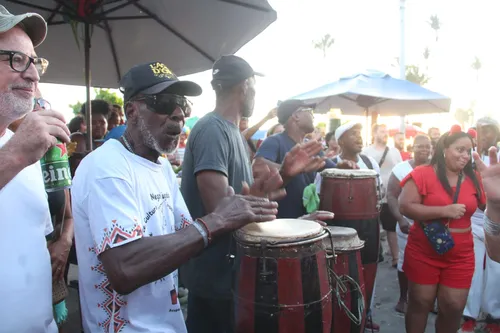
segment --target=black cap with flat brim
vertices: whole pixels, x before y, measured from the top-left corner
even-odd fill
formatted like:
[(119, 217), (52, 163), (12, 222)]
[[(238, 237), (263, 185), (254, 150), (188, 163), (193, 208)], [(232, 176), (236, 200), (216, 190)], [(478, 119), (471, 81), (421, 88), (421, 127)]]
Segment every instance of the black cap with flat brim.
[(280, 124), (285, 124), (292, 115), (297, 111), (301, 109), (314, 109), (317, 105), (314, 103), (307, 103), (301, 100), (294, 99), (290, 99), (279, 103), (277, 114), (278, 120)]
[(160, 62), (150, 62), (152, 63), (141, 64), (133, 67), (125, 74), (120, 82), (120, 89), (124, 95), (125, 103), (138, 94), (153, 95), (165, 91), (172, 94), (183, 96), (197, 96), (201, 95), (202, 91), (201, 87), (197, 84), (191, 81), (180, 81), (177, 77), (167, 66)]

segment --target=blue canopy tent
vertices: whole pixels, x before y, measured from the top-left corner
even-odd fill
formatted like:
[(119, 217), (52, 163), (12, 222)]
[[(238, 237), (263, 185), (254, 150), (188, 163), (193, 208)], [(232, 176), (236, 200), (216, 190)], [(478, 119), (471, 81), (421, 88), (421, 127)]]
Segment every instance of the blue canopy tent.
[(259, 130), (250, 138), (255, 141), (261, 140), (264, 140), (266, 138), (267, 130)]
[(327, 84), (292, 98), (303, 100), (309, 103), (316, 103), (316, 113), (327, 113), (331, 108), (341, 109), (344, 115), (369, 115), (370, 111), (386, 116), (398, 116), (410, 114), (415, 114), (449, 112), (451, 100), (447, 97), (406, 80), (396, 79), (385, 73), (373, 71), (366, 72), (343, 78), (335, 82)]

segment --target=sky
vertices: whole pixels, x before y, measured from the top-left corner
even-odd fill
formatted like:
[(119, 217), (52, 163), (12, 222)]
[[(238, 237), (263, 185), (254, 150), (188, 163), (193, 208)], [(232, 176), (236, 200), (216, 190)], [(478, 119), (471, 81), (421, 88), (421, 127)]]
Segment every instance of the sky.
[[(264, 73), (265, 77), (257, 79), (257, 90), (255, 112), (250, 122), (257, 122), (281, 100), (297, 95), (342, 77), (370, 69), (385, 72), (395, 77), (399, 76), (399, 69), (395, 64), (400, 51), (400, 0), (268, 0), (279, 16), (267, 29), (236, 53), (248, 61), (256, 71)], [(497, 105), (496, 94), (496, 79), (500, 71), (500, 48), (492, 41), (497, 37), (493, 32), (500, 31), (500, 22), (496, 16), (500, 4), (494, 0), (439, 0), (406, 0), (405, 32), (406, 63), (420, 65), (422, 69), (427, 68), (431, 78), (426, 87), (452, 98), (451, 114), (424, 116), (410, 116), (410, 121), (424, 121), (424, 129), (438, 124), (444, 131), (454, 121), (453, 114), (456, 108), (467, 108), (476, 100), (476, 117), (495, 113)], [(41, 84), (41, 92), (54, 108), (64, 113), (68, 121), (73, 115), (68, 105), (85, 99), (85, 87)], [(193, 115), (201, 116), (213, 109), (215, 97), (210, 85), (211, 71), (206, 71), (183, 77), (201, 84), (204, 92), (200, 97), (193, 98)], [(328, 33), (336, 40), (325, 58), (321, 51), (313, 48), (313, 42)], [(438, 15), (442, 25), (438, 38), (428, 24), (431, 15)], [(471, 67), (475, 56), (480, 58), (482, 67), (477, 80), (476, 73)], [(382, 119), (387, 124), (397, 126), (400, 119), (394, 117)], [(431, 54), (428, 62), (424, 63), (423, 54), (425, 47), (429, 47)], [(262, 128), (270, 127), (274, 122), (270, 122)]]

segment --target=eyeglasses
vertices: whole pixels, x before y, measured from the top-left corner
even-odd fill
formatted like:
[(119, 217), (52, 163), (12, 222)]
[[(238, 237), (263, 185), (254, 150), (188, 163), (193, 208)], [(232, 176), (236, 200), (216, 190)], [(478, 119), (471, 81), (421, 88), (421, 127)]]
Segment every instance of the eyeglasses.
[(0, 55), (9, 55), (9, 60), (10, 66), (14, 71), (22, 73), (28, 69), (31, 64), (34, 64), (37, 70), (39, 75), (42, 76), (46, 71), (48, 67), (49, 63), (47, 59), (37, 57), (33, 58), (23, 53), (16, 51), (12, 51), (0, 50)]
[(51, 109), (51, 105), (49, 102), (42, 98), (35, 98), (35, 105), (34, 109), (35, 111), (40, 109), (49, 110)]
[(154, 112), (160, 114), (168, 115), (172, 115), (177, 108), (180, 107), (185, 117), (189, 117), (191, 112), (191, 103), (184, 97), (179, 95), (169, 94), (159, 94), (155, 95), (145, 95), (131, 101), (142, 101)]

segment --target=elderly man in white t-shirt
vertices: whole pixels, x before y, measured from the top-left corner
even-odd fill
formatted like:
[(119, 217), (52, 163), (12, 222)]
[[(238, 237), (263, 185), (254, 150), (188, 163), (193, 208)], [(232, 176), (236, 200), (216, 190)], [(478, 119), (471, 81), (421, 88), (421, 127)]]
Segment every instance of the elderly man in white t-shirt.
[[(184, 124), (188, 103), (185, 96), (201, 95), (201, 88), (193, 82), (179, 80), (162, 62), (153, 62), (135, 66), (125, 75), (119, 85), (123, 88), (127, 126), (122, 138), (107, 141), (83, 160), (76, 171), (72, 191), (73, 212), (79, 269), (79, 284), (84, 332), (159, 333), (184, 333), (186, 329), (178, 298), (177, 268), (209, 246), (229, 236), (231, 231), (238, 229), (251, 222), (263, 222), (275, 219), (277, 204), (266, 199), (233, 194), (231, 187), (212, 213), (192, 221), (170, 163), (159, 155), (172, 153), (176, 148)], [(284, 184), (277, 170), (270, 171), (266, 165), (250, 189), (243, 185), (243, 194), (256, 193), (266, 195)]]
[[(52, 232), (52, 224), (39, 160), (51, 146), (56, 144), (56, 137), (69, 143), (69, 132), (65, 125), (62, 115), (54, 111), (40, 111), (33, 114), (34, 96), (41, 75), (45, 72), (48, 62), (44, 59), (37, 57), (34, 48), (42, 43), (46, 36), (47, 28), (45, 21), (40, 15), (32, 13), (13, 15), (8, 12), (5, 7), (0, 6), (0, 216), (4, 236), (0, 244), (0, 333), (32, 333), (36, 332), (53, 333), (57, 332), (57, 326), (54, 320), (52, 310), (52, 280), (50, 258), (47, 248), (45, 236)], [(7, 129), (10, 124), (22, 117), (26, 117), (15, 133)]]
[[(486, 326), (488, 332), (500, 332), (500, 290), (497, 283), (500, 279), (500, 264), (493, 261), (486, 253), (485, 243), (484, 222), (484, 212), (478, 209), (471, 218), (474, 243), (475, 263), (476, 263), (475, 270), (466, 305), (464, 312), (464, 320), (460, 332), (464, 333), (469, 332), (473, 332), (481, 310), (490, 316)], [(500, 138), (499, 123), (494, 119), (489, 117), (485, 117), (477, 120), (478, 142), (478, 152), (484, 164), (489, 165), (488, 149), (492, 146), (496, 146)]]
[(399, 183), (412, 172), (414, 168), (428, 163), (432, 147), (430, 138), (425, 135), (418, 135), (414, 141), (414, 148), (413, 159), (399, 163), (393, 169), (389, 179), (387, 193), (387, 202), (392, 214), (397, 220), (398, 224), (396, 228), (399, 252), (397, 267), (398, 273), (398, 279), (400, 290), (400, 297), (395, 309), (398, 313), (406, 313), (408, 289), (408, 281), (402, 268), (404, 260), (404, 253), (408, 238), (409, 227), (413, 224), (412, 220), (402, 215), (399, 211), (399, 206), (398, 199), (402, 189)]

